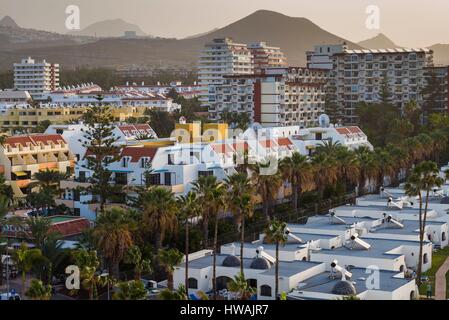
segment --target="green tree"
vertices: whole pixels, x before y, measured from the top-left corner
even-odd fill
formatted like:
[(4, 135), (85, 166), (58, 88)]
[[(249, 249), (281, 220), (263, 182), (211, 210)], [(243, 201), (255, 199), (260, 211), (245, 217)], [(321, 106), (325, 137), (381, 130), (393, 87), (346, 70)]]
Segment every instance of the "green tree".
[(176, 201), (172, 193), (168, 190), (161, 187), (154, 187), (145, 192), (140, 194), (140, 202), (143, 207), (143, 221), (144, 227), (154, 235), (155, 245), (155, 251), (159, 250), (162, 246), (163, 241), (166, 235), (176, 231), (178, 227), (178, 221), (177, 217), (178, 211)]
[(280, 170), (283, 178), (287, 181), (289, 181), (292, 187), (292, 207), (295, 213), (298, 208), (299, 198), (301, 194), (304, 190), (310, 190), (312, 185), (313, 177), (312, 167), (308, 158), (309, 157), (304, 156), (297, 152), (294, 152), (291, 157), (287, 157), (281, 160), (280, 165)]
[(252, 295), (256, 293), (256, 289), (250, 286), (249, 284), (242, 273), (240, 273), (233, 278), (228, 285), (229, 291), (233, 292), (237, 295), (237, 299), (240, 300), (249, 300)]
[(51, 225), (51, 220), (45, 217), (37, 216), (39, 217), (30, 217), (28, 218), (26, 223), (33, 239), (35, 241), (33, 241), (37, 248), (42, 249), (47, 238), (48, 238)]
[(178, 289), (175, 291), (169, 289), (165, 289), (160, 292), (159, 294), (159, 298), (162, 300), (187, 300), (187, 291), (184, 285), (180, 285)]
[(32, 129), (32, 132), (35, 133), (44, 133), (47, 129), (52, 123), (50, 120), (44, 120), (40, 122), (39, 122), (37, 126)]
[(184, 255), (178, 250), (176, 249), (161, 249), (158, 253), (158, 262), (162, 265), (166, 272), (168, 281), (167, 282), (168, 289), (173, 290), (173, 274), (175, 267), (181, 263)]
[(72, 252), (75, 264), (79, 267), (80, 273), (80, 277), (81, 283), (83, 288), (88, 291), (89, 300), (96, 300), (98, 297), (98, 286), (101, 281), (99, 276), (97, 273), (97, 269), (100, 264), (96, 251), (92, 250), (80, 249)]
[(134, 280), (139, 281), (141, 280), (141, 276), (143, 272), (150, 272), (151, 270), (151, 261), (148, 259), (143, 258), (142, 253), (139, 247), (135, 245), (132, 245), (128, 250), (125, 256), (124, 261), (133, 265), (134, 267)]
[(185, 227), (185, 287), (188, 291), (189, 285), (189, 251), (190, 237), (189, 230), (190, 220), (199, 216), (201, 209), (197, 198), (197, 194), (191, 191), (185, 196), (179, 196), (178, 201), (180, 208), (181, 217), (184, 221)]
[(118, 291), (113, 294), (113, 300), (147, 300), (148, 293), (143, 282), (140, 280), (132, 280), (130, 281), (121, 282), (117, 283)]
[(242, 173), (236, 173), (236, 174), (229, 176), (225, 181), (227, 193), (227, 197), (226, 201), (230, 210), (232, 211), (234, 216), (240, 224), (240, 273), (244, 276), (243, 256), (243, 252), (245, 237), (245, 220), (252, 217), (254, 209), (253, 197), (252, 196), (254, 189), (246, 174)]
[(279, 249), (280, 245), (284, 245), (287, 242), (288, 238), (286, 231), (287, 225), (286, 223), (277, 220), (273, 220), (269, 225), (265, 231), (265, 240), (269, 243), (275, 243), (276, 256), (275, 257), (275, 299), (277, 299), (279, 292)]
[(282, 178), (280, 172), (276, 167), (276, 172), (272, 172), (271, 167), (273, 166), (275, 159), (270, 158), (264, 163), (260, 162), (250, 166), (252, 183), (255, 189), (257, 194), (261, 197), (263, 212), (267, 220), (270, 221), (279, 190), (283, 183)]
[(421, 90), (421, 94), (423, 97), (423, 111), (424, 119), (427, 119), (430, 114), (434, 113), (438, 113), (448, 108), (445, 102), (445, 88), (444, 83), (440, 77), (439, 78), (437, 74), (433, 68), (430, 68), (425, 74), (426, 83), (425, 87)]
[(87, 149), (85, 158), (87, 161), (86, 165), (87, 169), (92, 170), (92, 175), (87, 181), (92, 185), (86, 189), (91, 193), (93, 197), (98, 197), (100, 205), (100, 213), (104, 212), (106, 202), (122, 192), (121, 186), (111, 183), (112, 173), (108, 168), (109, 165), (119, 160), (119, 147), (115, 144), (118, 138), (113, 135), (113, 117), (109, 107), (105, 106), (93, 106), (87, 110), (84, 116), (84, 120), (86, 127), (83, 131), (83, 136), (82, 145)]
[(98, 217), (93, 233), (93, 237), (96, 239), (98, 248), (104, 256), (106, 258), (110, 261), (111, 265), (112, 275), (117, 279), (119, 279), (119, 265), (128, 249), (133, 245), (132, 232), (133, 228), (130, 220), (127, 214), (121, 209), (114, 208), (105, 212)]
[[(431, 189), (440, 187), (444, 183), (444, 179), (439, 177), (439, 170), (436, 163), (429, 161), (425, 161), (420, 163), (413, 169), (412, 173), (408, 178), (404, 188), (408, 196), (416, 197), (417, 196), (419, 200), (419, 238), (420, 246), (417, 270), (417, 275), (416, 282), (419, 287), (421, 284), (421, 280), (423, 257), (423, 247), (425, 231), (427, 219), (429, 197)], [(423, 205), (423, 197), (422, 192), (424, 192), (425, 196)]]
[(25, 294), (26, 294), (26, 296), (33, 300), (50, 300), (52, 291), (52, 289), (51, 285), (44, 285), (42, 281), (36, 279), (32, 279), (30, 285), (30, 286)]
[(41, 249), (29, 249), (25, 243), (22, 243), (19, 249), (15, 250), (13, 254), (13, 259), (17, 265), (17, 266), (21, 273), (22, 286), (21, 289), (21, 294), (25, 296), (26, 288), (26, 274), (31, 271), (35, 262), (42, 257)]

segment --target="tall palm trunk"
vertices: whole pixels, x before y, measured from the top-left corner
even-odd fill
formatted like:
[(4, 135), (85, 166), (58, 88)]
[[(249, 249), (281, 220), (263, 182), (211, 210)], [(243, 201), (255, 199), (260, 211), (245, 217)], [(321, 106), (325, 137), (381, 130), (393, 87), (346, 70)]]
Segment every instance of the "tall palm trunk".
[(214, 238), (213, 251), (213, 280), (212, 278), (213, 284), (213, 294), (214, 300), (215, 300), (217, 296), (217, 292), (216, 273), (216, 258), (217, 252), (218, 232), (218, 228), (219, 216), (218, 211), (215, 216)]
[(112, 262), (112, 274), (116, 279), (120, 279), (119, 275), (120, 273), (120, 269), (119, 265), (120, 261), (118, 259), (114, 259)]
[[(418, 285), (422, 284), (421, 283), (422, 264), (423, 262), (423, 245), (425, 229), (427, 217), (428, 203), (429, 193), (429, 189), (427, 189), (426, 192), (426, 199), (424, 211), (424, 216), (421, 223), (420, 224), (420, 243), (419, 258), (419, 262), (417, 274), (418, 280), (419, 280)], [(422, 202), (422, 198), (420, 201)]]
[(240, 271), (243, 276), (244, 274), (243, 258), (244, 242), (245, 222), (245, 214), (242, 213), (241, 216), (241, 229), (240, 249)]
[(279, 293), (279, 241), (277, 241), (276, 244), (276, 255), (275, 260), (276, 258), (275, 265), (275, 299), (276, 301)]
[(167, 273), (167, 286), (169, 290), (173, 291), (174, 287), (173, 272), (170, 270), (168, 270)]
[(185, 286), (187, 294), (187, 299), (189, 299), (188, 290), (189, 286), (188, 277), (189, 257), (189, 223), (188, 219), (186, 219), (185, 232)]
[(421, 193), (420, 191), (418, 195), (419, 199), (419, 247), (420, 245), (419, 253), (417, 271), (417, 277), (416, 282), (419, 288), (420, 284), (421, 285), (422, 257), (422, 253), (423, 237), (424, 235), (422, 231), (423, 230), (422, 225), (423, 225), (422, 216), (422, 198)]
[(209, 243), (209, 218), (211, 211), (212, 210), (209, 210), (208, 215), (204, 217), (203, 218), (203, 226), (202, 224), (203, 229), (203, 233), (204, 247), (207, 248)]
[(26, 285), (26, 272), (24, 271), (22, 271), (22, 275), (21, 279), (22, 283), (21, 290), (21, 296), (24, 297), (25, 295), (26, 287), (25, 289)]
[(293, 198), (292, 199), (292, 207), (294, 211), (295, 213), (298, 207), (298, 196), (299, 190), (298, 192), (299, 186), (297, 184), (293, 184), (295, 185), (292, 185)]

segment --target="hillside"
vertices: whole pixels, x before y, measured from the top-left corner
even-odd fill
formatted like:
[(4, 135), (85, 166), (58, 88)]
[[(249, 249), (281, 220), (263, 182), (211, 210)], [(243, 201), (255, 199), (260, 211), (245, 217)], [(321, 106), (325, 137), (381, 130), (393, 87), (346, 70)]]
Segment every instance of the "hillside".
[(383, 34), (379, 33), (378, 35), (372, 38), (359, 42), (357, 44), (361, 46), (368, 49), (389, 48), (397, 48), (401, 46), (396, 45), (393, 41)]
[(81, 36), (104, 37), (122, 37), (126, 31), (135, 31), (137, 36), (146, 36), (145, 32), (143, 32), (139, 26), (134, 24), (129, 23), (121, 19), (115, 19), (111, 20), (107, 20), (94, 23), (79, 31), (74, 31), (69, 34)]
[(228, 36), (240, 42), (266, 41), (269, 45), (280, 46), (287, 56), (289, 65), (305, 65), (306, 61), (305, 51), (312, 49), (315, 44), (328, 43), (341, 43), (345, 41), (353, 48), (359, 48), (359, 46), (324, 30), (306, 18), (296, 18), (270, 11), (260, 10), (227, 26), (201, 36), (179, 40), (158, 38), (152, 39), (104, 39), (91, 43), (75, 46), (55, 46), (46, 48), (28, 49), (19, 49), (12, 52), (0, 51), (0, 69), (10, 65), (19, 56), (27, 56), (31, 55), (37, 58), (46, 57), (48, 61), (59, 62), (63, 68), (71, 68), (81, 65), (92, 65), (110, 67), (133, 64), (166, 64), (184, 66), (191, 66), (196, 64), (198, 53), (206, 42), (214, 38)]

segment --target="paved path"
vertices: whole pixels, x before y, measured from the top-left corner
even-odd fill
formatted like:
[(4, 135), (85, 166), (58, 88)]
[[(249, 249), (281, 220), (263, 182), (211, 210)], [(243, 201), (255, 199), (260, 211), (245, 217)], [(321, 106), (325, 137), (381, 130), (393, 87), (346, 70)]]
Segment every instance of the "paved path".
[(446, 300), (446, 289), (447, 291), (446, 284), (446, 274), (449, 270), (449, 257), (448, 257), (438, 270), (435, 277), (435, 300)]

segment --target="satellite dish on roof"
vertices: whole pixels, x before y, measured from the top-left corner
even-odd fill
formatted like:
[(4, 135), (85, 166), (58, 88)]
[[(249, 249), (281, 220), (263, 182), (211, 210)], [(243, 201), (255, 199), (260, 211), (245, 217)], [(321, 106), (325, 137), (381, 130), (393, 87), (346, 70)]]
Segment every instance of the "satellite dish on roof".
[(319, 117), (319, 123), (320, 127), (325, 128), (329, 127), (330, 123), (330, 119), (328, 115), (326, 114), (321, 114)]

